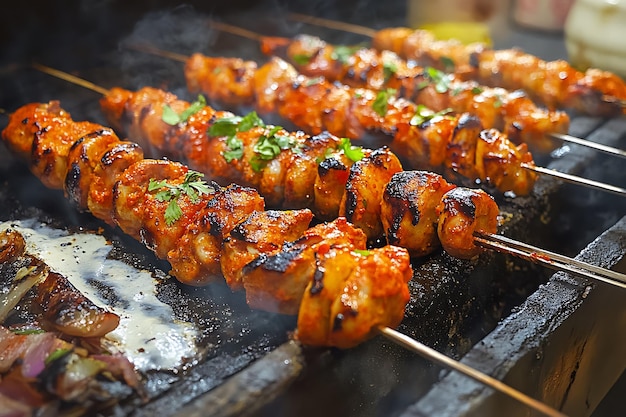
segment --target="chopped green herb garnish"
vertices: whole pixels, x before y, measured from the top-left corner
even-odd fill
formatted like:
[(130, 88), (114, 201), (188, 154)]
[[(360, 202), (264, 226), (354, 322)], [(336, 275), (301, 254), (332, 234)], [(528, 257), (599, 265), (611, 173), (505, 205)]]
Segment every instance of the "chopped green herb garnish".
[(73, 351), (70, 349), (58, 348), (48, 355), (44, 361), (45, 364), (48, 365), (56, 360), (57, 360), (67, 355)]
[(291, 58), (294, 63), (298, 65), (306, 65), (309, 63), (312, 58), (312, 56), (304, 54), (296, 54), (291, 57)]
[(29, 329), (18, 329), (12, 330), (13, 333), (17, 335), (23, 335), (38, 334), (45, 333), (45, 330), (36, 328), (33, 328)]
[(475, 95), (481, 94), (483, 91), (484, 90), (480, 87), (476, 86), (472, 88), (471, 92)]
[(451, 72), (453, 71), (455, 67), (455, 63), (454, 62), (450, 57), (442, 56), (440, 59), (440, 60), (446, 72)]
[(226, 145), (228, 149), (222, 152), (222, 154), (225, 160), (229, 163), (233, 160), (239, 160), (243, 155), (244, 151), (243, 142), (235, 136), (229, 136), (226, 140)]
[(371, 252), (370, 250), (354, 249), (352, 252), (356, 253), (363, 256), (368, 256), (372, 253)]
[(310, 78), (306, 81), (305, 86), (307, 87), (321, 83), (324, 79), (324, 77), (320, 76), (318, 77)]
[(182, 195), (187, 195), (192, 203), (197, 203), (201, 195), (213, 193), (213, 191), (205, 181), (200, 179), (205, 175), (199, 172), (190, 170), (186, 174), (183, 183), (179, 184), (171, 184), (164, 180), (158, 181), (152, 178), (149, 182), (147, 191), (152, 193), (156, 192), (155, 197), (158, 201), (169, 202), (164, 215), (167, 226), (171, 225), (179, 219), (183, 214), (178, 202)]
[(350, 139), (346, 138), (342, 138), (339, 143), (338, 147), (351, 161), (355, 162), (361, 160), (364, 156), (362, 147), (354, 146), (351, 143)]
[(223, 151), (222, 155), (227, 162), (241, 158), (243, 154), (243, 142), (235, 136), (240, 132), (244, 132), (248, 131), (254, 127), (259, 126), (263, 127), (266, 125), (254, 110), (243, 117), (237, 116), (225, 117), (217, 120), (212, 124), (208, 130), (208, 135), (215, 137), (226, 137), (227, 150)]
[(203, 95), (199, 95), (196, 101), (192, 102), (189, 107), (179, 114), (174, 111), (169, 105), (165, 104), (163, 105), (162, 120), (166, 123), (170, 125), (174, 126), (180, 123), (185, 122), (193, 115), (199, 111), (206, 106), (206, 101)]
[(385, 89), (387, 90), (382, 90), (378, 92), (372, 107), (376, 113), (383, 117), (386, 115), (388, 108), (388, 102), (390, 98), (395, 96), (397, 90), (393, 89)]
[(384, 62), (383, 65), (383, 71), (384, 81), (386, 82), (397, 72), (398, 68), (396, 63), (394, 62)]
[(359, 45), (350, 46), (344, 45), (338, 45), (333, 48), (331, 55), (332, 60), (341, 62), (343, 64), (348, 64), (351, 56), (355, 54), (358, 50), (363, 47)]
[(420, 126), (426, 122), (432, 120), (437, 117), (442, 117), (451, 112), (452, 112), (452, 109), (448, 108), (438, 112), (435, 112), (425, 106), (420, 104), (417, 107), (415, 115), (411, 118), (410, 124), (414, 126)]
[(266, 133), (259, 137), (253, 149), (255, 153), (255, 155), (250, 162), (253, 170), (258, 172), (266, 166), (267, 162), (279, 155), (282, 150), (292, 149), (295, 152), (300, 152), (298, 143), (293, 136), (276, 134), (283, 129), (281, 126), (274, 126)]
[(450, 79), (449, 75), (443, 72), (431, 67), (427, 67), (425, 70), (428, 77), (434, 82), (435, 90), (439, 93), (444, 93), (448, 91), (450, 84)]

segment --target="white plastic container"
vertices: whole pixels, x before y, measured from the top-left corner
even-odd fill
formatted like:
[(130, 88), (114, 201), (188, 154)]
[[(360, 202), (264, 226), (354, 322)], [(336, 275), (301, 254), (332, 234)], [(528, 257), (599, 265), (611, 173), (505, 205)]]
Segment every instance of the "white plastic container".
[(576, 0), (571, 9), (565, 25), (565, 40), (570, 62), (581, 71), (593, 67), (613, 72), (626, 79), (626, 0)]

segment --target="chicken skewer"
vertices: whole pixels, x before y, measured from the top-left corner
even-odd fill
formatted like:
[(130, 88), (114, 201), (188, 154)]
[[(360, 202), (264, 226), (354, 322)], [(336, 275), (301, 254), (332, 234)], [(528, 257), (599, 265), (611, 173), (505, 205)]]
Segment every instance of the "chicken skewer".
[(485, 128), (495, 128), (505, 132), (516, 143), (527, 142), (532, 150), (548, 151), (554, 149), (557, 142), (545, 140), (550, 138), (591, 148), (615, 156), (626, 158), (626, 151), (580, 138), (567, 134), (569, 117), (566, 113), (550, 111), (539, 108), (519, 90), (513, 92), (500, 88), (492, 88), (481, 85), (474, 81), (462, 81), (455, 79), (454, 74), (446, 74), (431, 67), (423, 68), (400, 58), (396, 53), (387, 50), (379, 51), (360, 46), (333, 46), (316, 37), (304, 35), (291, 39), (263, 36), (243, 28), (212, 20), (210, 27), (257, 41), (266, 55), (278, 55), (287, 59), (300, 72), (310, 77), (322, 76), (331, 81), (338, 81), (354, 87), (384, 90), (390, 88), (399, 96), (427, 106), (435, 112), (450, 110), (461, 113), (468, 112), (477, 114)]
[[(11, 115), (10, 123), (2, 132), (3, 140), (15, 154), (30, 162), (31, 171), (49, 187), (63, 190), (79, 209), (88, 210), (105, 222), (116, 225), (145, 244), (161, 257), (168, 247), (196, 246), (196, 252), (188, 252), (181, 264), (204, 263), (203, 277), (209, 282), (216, 275), (215, 264), (220, 262), (220, 253), (207, 257), (209, 251), (228, 253), (224, 245), (229, 237), (237, 238), (238, 233), (230, 233), (238, 227), (258, 229), (258, 218), (270, 219), (274, 229), (293, 230), (292, 226), (307, 224), (307, 212), (264, 212), (262, 200), (254, 191), (233, 185), (226, 188), (204, 183), (185, 166), (173, 161), (144, 159), (140, 148), (131, 142), (119, 140), (110, 129), (88, 122), (74, 122), (69, 114), (61, 109), (57, 101), (46, 104), (35, 103), (24, 106)], [(426, 357), (501, 391), (547, 415), (564, 416), (560, 412), (490, 377), (448, 358), (417, 342), (390, 330), (401, 322), (408, 297), (407, 282), (412, 276), (408, 255), (403, 249), (391, 246), (364, 251), (364, 235), (344, 221), (337, 221), (332, 225), (322, 224), (306, 230), (294, 244), (277, 250), (294, 255), (286, 265), (294, 270), (284, 270), (286, 290), (294, 291), (294, 277), (305, 275), (303, 293), (292, 301), (298, 308), (298, 337), (305, 343), (327, 346), (350, 347), (379, 332)], [(172, 200), (180, 211), (174, 226), (163, 227)], [(262, 255), (243, 269), (244, 275), (249, 274), (254, 282), (254, 271), (267, 262)], [(268, 244), (283, 241), (285, 235), (269, 233), (264, 238)], [(162, 201), (153, 192), (170, 194), (170, 202)], [(283, 227), (275, 220), (278, 215), (286, 222)], [(166, 258), (171, 261), (177, 260), (168, 250)], [(333, 293), (342, 300), (337, 307)], [(265, 247), (255, 240), (257, 250)], [(332, 318), (325, 325), (322, 317)], [(251, 216), (260, 216), (246, 224)], [(179, 190), (180, 194), (172, 196), (173, 190)]]
[(291, 65), (276, 56), (258, 69), (256, 63), (235, 58), (211, 58), (198, 53), (188, 58), (169, 54), (166, 56), (186, 62), (185, 71), (188, 88), (192, 93), (204, 93), (212, 100), (228, 105), (254, 105), (261, 114), (278, 114), (296, 126), (316, 135), (324, 130), (341, 137), (361, 138), (368, 133), (387, 136), (383, 142), (399, 155), (407, 167), (414, 169), (442, 169), (456, 177), (463, 177), (473, 182), (482, 182), (502, 192), (511, 192), (515, 195), (527, 195), (532, 188), (538, 173), (625, 196), (626, 189), (565, 174), (536, 166), (525, 144), (515, 145), (497, 129), (483, 129), (478, 119), (470, 114), (456, 115), (432, 112), (403, 99), (397, 99), (385, 91), (378, 92), (335, 85), (322, 77), (310, 78), (297, 73)]
[[(299, 140), (309, 144), (282, 149), (273, 166), (266, 165), (255, 171), (252, 165), (255, 155), (249, 153), (253, 149), (251, 131), (230, 132), (232, 138), (211, 137), (212, 126), (220, 125), (220, 117), (232, 127), (232, 114), (216, 112), (208, 106), (192, 104), (180, 100), (173, 94), (150, 88), (145, 88), (136, 93), (121, 89), (107, 90), (72, 75), (55, 71), (58, 76), (103, 94), (101, 102), (112, 124), (141, 140), (145, 147), (155, 147), (158, 154), (186, 161), (194, 168), (227, 181), (243, 181), (262, 190), (263, 195), (276, 206), (314, 207), (315, 214), (325, 221), (342, 215), (363, 230), (371, 240), (384, 233), (389, 243), (400, 245), (408, 249), (411, 256), (424, 256), (437, 249), (442, 242), (450, 254), (463, 258), (473, 258), (479, 251), (473, 240), (480, 245), (508, 253), (555, 268), (561, 268), (574, 273), (594, 269), (595, 274), (585, 275), (605, 282), (624, 281), (624, 275), (609, 271), (603, 273), (594, 267), (588, 268), (574, 260), (570, 262), (559, 255), (547, 253), (538, 248), (526, 246), (527, 256), (519, 250), (521, 243), (509, 252), (496, 235), (492, 235), (490, 246), (488, 234), (474, 239), (471, 233), (461, 234), (453, 245), (448, 238), (441, 239), (431, 225), (437, 224), (436, 206), (444, 193), (452, 187), (438, 175), (401, 171), (401, 166), (392, 155), (383, 150), (376, 152), (344, 146), (339, 153), (329, 152), (328, 143), (337, 143), (338, 139), (326, 134), (311, 138), (298, 132), (290, 134), (295, 143)], [(225, 164), (228, 149), (223, 146), (234, 139), (240, 140), (241, 148), (247, 148), (248, 157)], [(162, 120), (166, 108), (175, 109), (190, 116), (187, 120), (171, 124)], [(479, 226), (483, 231), (496, 230), (497, 209), (492, 206), (486, 213), (486, 221)], [(368, 156), (351, 165), (346, 155), (360, 152)], [(358, 206), (350, 210), (345, 201), (360, 201)], [(425, 193), (416, 191), (425, 188), (439, 191)], [(291, 178), (298, 178), (297, 182), (288, 187)], [(128, 125), (122, 126), (120, 120), (125, 120)], [(289, 189), (294, 197), (287, 198)], [(473, 210), (472, 218), (480, 211)], [(194, 107), (197, 113), (188, 112)], [(320, 159), (320, 143), (323, 155)]]
[(446, 41), (436, 40), (429, 31), (406, 28), (390, 28), (377, 31), (356, 25), (345, 25), (340, 22), (294, 13), (290, 13), (290, 18), (301, 22), (354, 32), (372, 38), (372, 46), (379, 50), (391, 50), (406, 59), (416, 60), (420, 65), (431, 66), (448, 71), (452, 70), (459, 78), (467, 80), (471, 79), (486, 85), (497, 86), (511, 90), (522, 89), (538, 101), (550, 108), (570, 108), (585, 114), (604, 117), (612, 117), (626, 113), (626, 83), (618, 76), (610, 72), (592, 68), (583, 73), (571, 67), (567, 62), (562, 60), (546, 61), (518, 49), (494, 50), (481, 43), (466, 45), (454, 40)]
[(434, 112), (451, 111), (458, 113), (468, 112), (477, 115), (485, 128), (495, 128), (503, 132), (516, 143), (526, 142), (532, 150), (551, 151), (556, 143), (547, 139), (552, 133), (554, 138), (560, 139), (560, 135), (567, 133), (569, 126), (569, 116), (564, 112), (546, 110), (538, 107), (521, 91), (511, 92), (501, 88), (490, 88), (477, 83), (460, 81), (451, 74), (446, 74), (431, 67), (426, 68), (410, 64), (391, 51), (380, 51), (362, 46), (336, 46), (328, 44), (318, 37), (307, 35), (299, 35), (293, 38), (263, 36), (244, 29), (221, 22), (211, 21), (211, 28), (248, 38), (260, 43), (262, 52), (268, 56), (276, 55), (288, 61), (301, 73), (310, 77), (323, 77), (331, 81), (337, 81), (355, 88), (365, 88), (377, 91), (393, 89), (395, 95), (427, 107)]

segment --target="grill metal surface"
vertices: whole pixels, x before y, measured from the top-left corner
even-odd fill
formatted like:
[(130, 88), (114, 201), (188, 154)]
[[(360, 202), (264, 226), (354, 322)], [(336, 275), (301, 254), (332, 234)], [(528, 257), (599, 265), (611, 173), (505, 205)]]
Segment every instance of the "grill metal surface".
[[(295, 319), (247, 309), (243, 294), (233, 294), (222, 284), (200, 289), (185, 288), (170, 280), (157, 286), (159, 297), (173, 306), (178, 318), (195, 323), (202, 331), (199, 343), (205, 348), (197, 363), (178, 373), (155, 372), (146, 379), (152, 401), (140, 406), (132, 400), (112, 412), (116, 415), (228, 416), (303, 415), (424, 415), (445, 409), (448, 415), (498, 415), (497, 409), (513, 407), (509, 400), (494, 400), (489, 392), (378, 337), (350, 351), (304, 348), (289, 340), (289, 332), (295, 328)], [(164, 2), (137, 3), (133, 9), (113, 1), (88, 8), (87, 3), (76, 1), (67, 9), (52, 9), (43, 5), (20, 26), (7, 25), (0, 72), (0, 108), (9, 112), (28, 102), (58, 99), (76, 120), (104, 122), (98, 106), (99, 95), (37, 72), (26, 66), (32, 60), (77, 74), (104, 87), (120, 86), (133, 89), (146, 85), (167, 88), (187, 99), (181, 64), (117, 47), (127, 42), (141, 40), (183, 54), (198, 52), (263, 60), (253, 42), (210, 31), (205, 18), (215, 16), (266, 34), (291, 36), (299, 32), (318, 34), (329, 41), (354, 43), (365, 40), (354, 36), (288, 22), (283, 14), (287, 9), (270, 2), (253, 5), (235, 1), (230, 7), (178, 6)], [(526, 367), (540, 373), (549, 360), (539, 360), (540, 366), (528, 359), (538, 344), (547, 355), (556, 355), (546, 348), (559, 342), (556, 352), (580, 346), (559, 334), (563, 322), (578, 332), (578, 342), (595, 329), (603, 337), (624, 323), (598, 324), (611, 316), (599, 314), (597, 323), (578, 324), (580, 316), (598, 314), (604, 301), (618, 302), (623, 293), (598, 285), (589, 293), (584, 282), (561, 274), (550, 278), (553, 272), (501, 254), (486, 253), (475, 266), (442, 253), (413, 263), (417, 274), (411, 285), (412, 297), (400, 330), (456, 358), (469, 352), (466, 360), (480, 369), (508, 378), (511, 385), (532, 390), (544, 375), (526, 375)], [(612, 268), (626, 252), (624, 219), (626, 204), (623, 198), (542, 177), (531, 197), (499, 200), (502, 211), (512, 218), (502, 229), (505, 235), (573, 257), (607, 229), (617, 225), (581, 255), (585, 260)], [(102, 230), (116, 244), (116, 255), (138, 266), (165, 272), (167, 267), (139, 244), (71, 207), (59, 192), (47, 191), (5, 148), (0, 148), (0, 197), (3, 201), (0, 221), (36, 216), (61, 227)], [(290, 6), (292, 10), (377, 27), (404, 25), (405, 2), (395, 1), (379, 5), (372, 1), (305, 3)], [(536, 159), (544, 166), (624, 186), (623, 161), (572, 145)], [(574, 117), (570, 133), (616, 147), (626, 148), (626, 120)], [(564, 58), (562, 39), (541, 34), (520, 32), (513, 28), (499, 47), (520, 46), (547, 59)], [(612, 365), (613, 372), (605, 381), (615, 380), (625, 365), (614, 352), (604, 357), (578, 355)], [(538, 397), (560, 404), (565, 386), (558, 385), (554, 393), (532, 392)], [(518, 348), (520, 360), (506, 368), (497, 359), (510, 353)], [(499, 346), (504, 337), (517, 342), (520, 328), (532, 336), (511, 347)], [(593, 408), (603, 393), (599, 388), (585, 408)], [(530, 329), (534, 319), (552, 324), (546, 328)], [(624, 340), (616, 340), (617, 351), (624, 352)], [(475, 408), (463, 406), (469, 395)], [(484, 354), (494, 355), (492, 361), (483, 361)]]

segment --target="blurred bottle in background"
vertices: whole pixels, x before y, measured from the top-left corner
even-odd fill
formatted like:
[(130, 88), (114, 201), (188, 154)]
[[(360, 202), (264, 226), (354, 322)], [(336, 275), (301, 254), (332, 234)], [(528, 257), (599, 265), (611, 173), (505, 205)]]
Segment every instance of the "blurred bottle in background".
[(576, 0), (573, 5), (565, 24), (565, 42), (570, 62), (579, 69), (583, 71), (592, 67), (610, 71), (626, 79), (626, 0)]
[(493, 36), (502, 36), (506, 31), (501, 30), (506, 23), (508, 14), (508, 0), (408, 0), (407, 9), (407, 19), (410, 27), (431, 30), (438, 39), (457, 39), (464, 43), (482, 42), (492, 46)]

